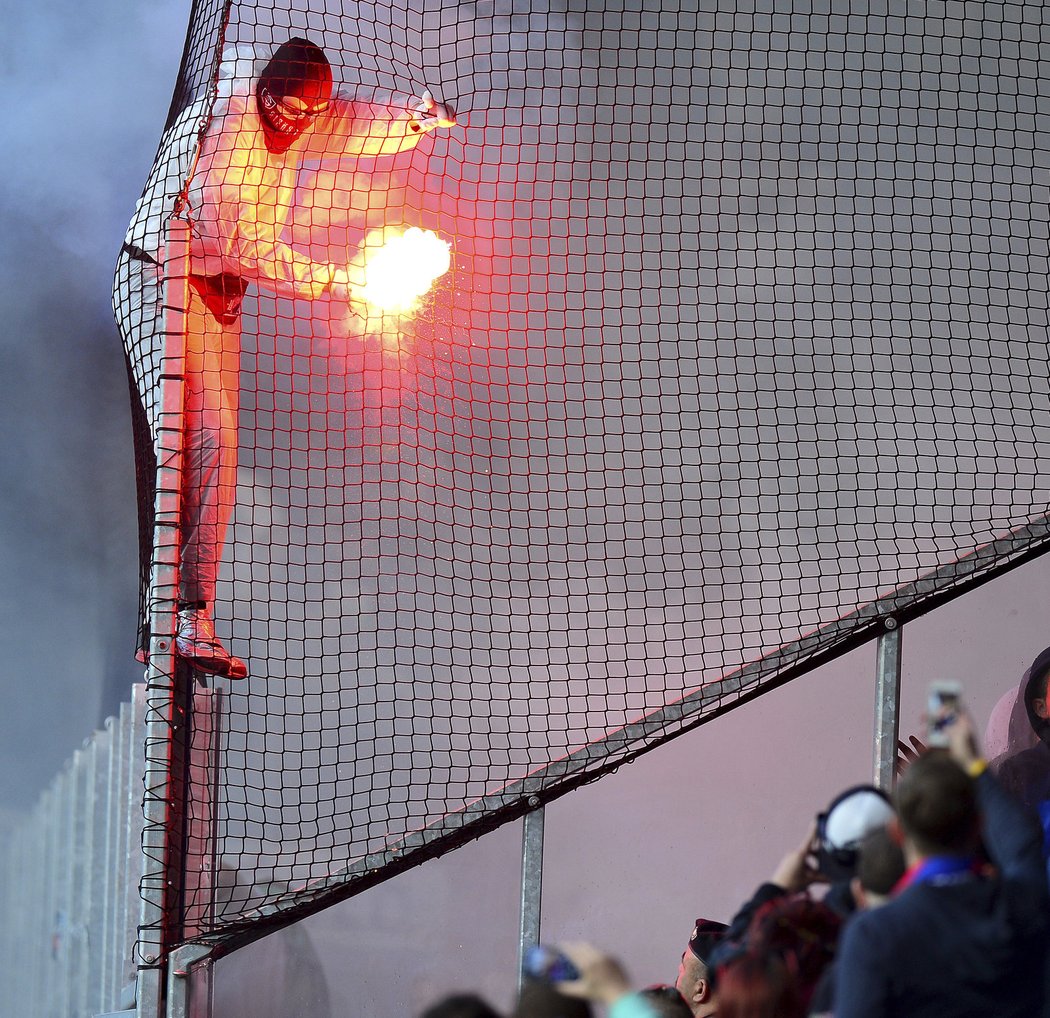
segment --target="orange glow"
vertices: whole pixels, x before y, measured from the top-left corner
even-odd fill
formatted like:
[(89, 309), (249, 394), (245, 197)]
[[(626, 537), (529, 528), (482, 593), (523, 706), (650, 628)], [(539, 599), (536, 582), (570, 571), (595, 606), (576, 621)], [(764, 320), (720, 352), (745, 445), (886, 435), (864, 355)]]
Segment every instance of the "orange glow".
[(419, 299), (429, 291), (435, 280), (448, 271), (451, 264), (450, 245), (433, 232), (413, 227), (400, 234), (388, 235), (381, 246), (366, 246), (364, 252), (364, 284), (359, 292), (367, 303), (385, 313), (400, 313), (413, 311)]

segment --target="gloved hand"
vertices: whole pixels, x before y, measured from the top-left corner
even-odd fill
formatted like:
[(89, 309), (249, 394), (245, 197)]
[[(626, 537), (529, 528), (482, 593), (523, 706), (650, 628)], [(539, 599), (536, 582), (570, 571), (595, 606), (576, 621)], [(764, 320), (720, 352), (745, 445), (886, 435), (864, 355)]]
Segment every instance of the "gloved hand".
[(422, 95), (422, 101), (414, 110), (414, 119), (410, 126), (413, 131), (424, 132), (437, 128), (450, 128), (456, 125), (455, 113), (450, 105), (437, 102), (428, 88)]
[(331, 282), (329, 288), (329, 293), (334, 301), (348, 305), (348, 309), (357, 314), (361, 314), (364, 304), (357, 285), (351, 281), (351, 274), (349, 268), (333, 267)]
[(363, 271), (360, 266), (352, 263), (348, 267), (332, 266), (332, 277), (328, 292), (332, 301), (344, 306), (351, 317), (357, 321), (350, 327), (353, 334), (359, 336), (370, 334), (379, 335), (394, 329), (404, 335), (409, 335), (411, 331), (404, 322), (398, 327), (396, 316), (386, 316), (382, 309), (368, 302), (363, 295), (364, 284)]

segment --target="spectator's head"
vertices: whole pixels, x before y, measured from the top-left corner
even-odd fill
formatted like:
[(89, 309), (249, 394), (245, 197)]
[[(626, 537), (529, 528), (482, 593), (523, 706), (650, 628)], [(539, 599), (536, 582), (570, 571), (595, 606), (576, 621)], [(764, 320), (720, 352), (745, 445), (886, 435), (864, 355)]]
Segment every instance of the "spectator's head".
[(736, 955), (718, 969), (718, 1018), (805, 1018), (806, 1005), (788, 965), (777, 953), (750, 950)]
[(421, 1018), (501, 1018), (482, 998), (472, 994), (453, 994), (442, 999), (433, 1004), (422, 1013)]
[(875, 786), (859, 785), (848, 789), (836, 797), (825, 811), (817, 816), (817, 853), (818, 869), (831, 882), (848, 880), (855, 875), (861, 842), (869, 832), (886, 824), (893, 817), (893, 808), (887, 795)]
[(656, 985), (645, 988), (639, 992), (639, 996), (645, 1000), (651, 1012), (658, 1018), (692, 1018), (693, 1014), (692, 1010), (680, 992), (676, 987), (668, 985)]
[(257, 105), (268, 150), (278, 153), (285, 151), (327, 107), (332, 97), (333, 75), (328, 59), (320, 48), (305, 38), (296, 37), (281, 45), (275, 52), (259, 76), (256, 88)]
[(904, 836), (906, 850), (919, 857), (935, 855), (967, 855), (974, 851), (979, 839), (979, 814), (973, 781), (946, 752), (934, 750), (926, 753), (913, 762), (903, 774), (898, 784), (895, 797), (899, 826)]
[(727, 928), (726, 924), (698, 917), (681, 960), (675, 986), (696, 1018), (702, 1018), (715, 1013), (708, 961), (711, 953), (723, 939)]
[(869, 833), (860, 844), (857, 875), (852, 882), (854, 896), (859, 907), (867, 909), (876, 907), (887, 902), (892, 891), (905, 872), (906, 865), (902, 849), (898, 841), (894, 839), (888, 827), (884, 825)]
[(1024, 702), (1030, 725), (1042, 741), (1050, 741), (1050, 698), (1048, 698), (1048, 684), (1050, 684), (1050, 647), (1039, 654), (1031, 666), (1024, 692)]
[[(776, 954), (787, 967), (803, 1003), (807, 1005), (824, 970), (834, 957), (841, 923), (840, 917), (827, 905), (801, 894), (769, 901), (755, 913), (748, 930), (746, 947), (759, 955)], [(718, 1015), (723, 1015), (721, 974), (718, 977)]]

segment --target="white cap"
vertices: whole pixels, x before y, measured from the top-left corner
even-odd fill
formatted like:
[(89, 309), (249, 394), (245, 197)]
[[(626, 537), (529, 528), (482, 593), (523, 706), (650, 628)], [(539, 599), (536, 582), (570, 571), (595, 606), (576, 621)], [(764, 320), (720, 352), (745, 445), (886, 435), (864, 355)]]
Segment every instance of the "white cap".
[(884, 795), (872, 786), (860, 786), (843, 793), (829, 808), (824, 825), (825, 840), (829, 848), (838, 850), (856, 848), (866, 835), (880, 827), (885, 826), (894, 815), (894, 810)]

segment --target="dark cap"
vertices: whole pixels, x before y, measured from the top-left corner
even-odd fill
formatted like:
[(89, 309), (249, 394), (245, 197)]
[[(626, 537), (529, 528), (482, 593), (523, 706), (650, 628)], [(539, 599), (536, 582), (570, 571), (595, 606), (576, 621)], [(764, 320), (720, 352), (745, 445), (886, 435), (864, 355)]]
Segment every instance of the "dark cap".
[(260, 85), (279, 97), (293, 96), (305, 99), (314, 104), (330, 100), (333, 84), (333, 73), (327, 57), (317, 45), (302, 37), (295, 37), (278, 47), (260, 74)]
[(723, 938), (725, 933), (728, 928), (727, 924), (712, 920), (701, 918), (697, 918), (687, 946), (694, 956), (706, 964), (710, 954)]

